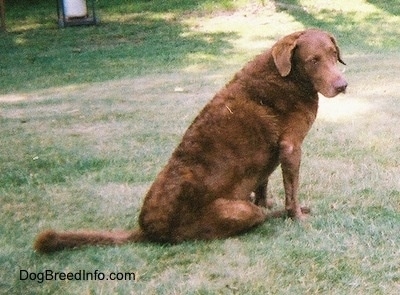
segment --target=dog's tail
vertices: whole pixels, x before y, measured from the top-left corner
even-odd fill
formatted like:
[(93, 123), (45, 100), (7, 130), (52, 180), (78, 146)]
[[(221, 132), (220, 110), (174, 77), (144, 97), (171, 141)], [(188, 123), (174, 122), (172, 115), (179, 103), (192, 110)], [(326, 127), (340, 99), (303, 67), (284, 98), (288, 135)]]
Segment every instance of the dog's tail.
[(39, 234), (36, 239), (34, 245), (35, 250), (40, 253), (49, 253), (66, 249), (77, 248), (88, 245), (119, 245), (127, 243), (139, 242), (143, 242), (147, 241), (144, 233), (140, 228), (132, 231), (117, 231), (113, 232), (101, 231), (81, 231), (57, 232), (53, 230), (48, 230)]

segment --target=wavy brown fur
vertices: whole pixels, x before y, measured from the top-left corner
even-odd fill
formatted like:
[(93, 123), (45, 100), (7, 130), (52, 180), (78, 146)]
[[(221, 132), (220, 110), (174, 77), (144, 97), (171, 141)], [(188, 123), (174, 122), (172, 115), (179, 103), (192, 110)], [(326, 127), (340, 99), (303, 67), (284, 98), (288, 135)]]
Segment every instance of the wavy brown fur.
[[(142, 230), (138, 229), (133, 231), (118, 231), (114, 232), (98, 231), (75, 231), (57, 232), (53, 230), (46, 230), (39, 234), (36, 239), (34, 245), (35, 250), (40, 253), (46, 254), (67, 249), (72, 249), (90, 245), (119, 245), (128, 243), (143, 242), (148, 241)], [(271, 212), (266, 215), (266, 219), (287, 217), (287, 210), (279, 210), (277, 211)], [(302, 207), (301, 209), (304, 214), (310, 213), (310, 209), (306, 207)]]
[(57, 232), (53, 230), (48, 230), (39, 234), (34, 243), (34, 248), (37, 252), (44, 253), (49, 253), (66, 249), (78, 248), (83, 246), (92, 245), (119, 245), (134, 242), (141, 242), (146, 241), (144, 234), (141, 230), (131, 231), (117, 231), (113, 232), (99, 231), (77, 231)]
[[(167, 164), (154, 181), (145, 198), (139, 217), (139, 229), (131, 232), (60, 232), (48, 231), (40, 234), (35, 243), (35, 249), (44, 253), (87, 245), (117, 245), (130, 242), (147, 241), (166, 243), (176, 243), (187, 240), (206, 240), (227, 238), (241, 233), (261, 224), (268, 218), (287, 216), (301, 220), (309, 210), (301, 207), (298, 198), (299, 176), (302, 143), (317, 115), (319, 92), (328, 97), (333, 97), (346, 90), (347, 84), (337, 66), (337, 61), (342, 62), (339, 49), (333, 36), (320, 30), (307, 30), (294, 33), (282, 38), (271, 48), (258, 56), (235, 75), (233, 79), (219, 91), (200, 113), (188, 129)], [(265, 196), (269, 176), (280, 164), (285, 192), (285, 210), (267, 214), (262, 207), (268, 206)], [(251, 192), (255, 192), (255, 202), (250, 201)]]

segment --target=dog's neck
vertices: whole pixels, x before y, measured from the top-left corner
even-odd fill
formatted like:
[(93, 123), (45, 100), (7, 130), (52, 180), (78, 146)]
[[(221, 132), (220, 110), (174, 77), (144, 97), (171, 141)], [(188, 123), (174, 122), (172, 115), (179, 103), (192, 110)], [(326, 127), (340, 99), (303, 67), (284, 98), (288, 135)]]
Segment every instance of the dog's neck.
[(253, 61), (248, 63), (242, 70), (238, 72), (230, 82), (226, 86), (233, 93), (235, 97), (241, 97), (244, 99), (251, 99), (256, 103), (265, 106), (272, 107), (281, 113), (296, 107), (298, 105), (305, 104), (313, 108), (318, 108), (318, 94), (312, 84), (306, 81), (301, 80), (295, 69), (286, 77), (282, 77), (277, 70), (272, 58), (265, 54), (256, 57)]

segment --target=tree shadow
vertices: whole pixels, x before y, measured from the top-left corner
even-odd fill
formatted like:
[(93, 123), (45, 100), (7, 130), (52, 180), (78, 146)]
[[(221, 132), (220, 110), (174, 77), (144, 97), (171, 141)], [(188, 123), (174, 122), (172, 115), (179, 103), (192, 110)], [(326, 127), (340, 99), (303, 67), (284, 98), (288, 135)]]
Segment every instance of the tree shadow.
[[(376, 26), (378, 21), (384, 24), (384, 20), (382, 19), (382, 15), (376, 12), (372, 12), (361, 16), (363, 19), (360, 21), (356, 11), (352, 12), (344, 12), (339, 9), (322, 9), (314, 12), (307, 9), (297, 0), (284, 0), (278, 1), (274, 0), (277, 11), (283, 11), (291, 15), (297, 21), (303, 24), (307, 28), (311, 27), (326, 30), (338, 37), (340, 43), (351, 52), (358, 52), (365, 51), (369, 52), (385, 50), (396, 50), (396, 36), (398, 33), (398, 27), (387, 25), (379, 31)], [(398, 13), (398, 8), (394, 8), (396, 0), (382, 1), (384, 0), (369, 0), (369, 2), (387, 11), (392, 14)], [(345, 40), (344, 45), (340, 41), (340, 39)]]
[(134, 6), (132, 1), (114, 1), (99, 5), (101, 22), (99, 26), (76, 27), (58, 30), (55, 3), (48, 1), (29, 0), (31, 8), (25, 9), (21, 0), (8, 6), (9, 32), (3, 35), (0, 49), (2, 56), (0, 63), (0, 92), (5, 93), (84, 83), (98, 82), (125, 77), (133, 77), (144, 74), (178, 69), (186, 66), (190, 63), (208, 63), (217, 66), (224, 63), (219, 57), (233, 48), (231, 41), (237, 37), (235, 33), (219, 33), (193, 32), (189, 26), (182, 21), (182, 16), (188, 13), (198, 5), (197, 1), (187, 0), (181, 5), (174, 8), (172, 4), (164, 1), (137, 1)]
[(367, 0), (365, 1), (393, 15), (398, 16), (400, 15), (400, 5), (398, 1), (396, 0)]

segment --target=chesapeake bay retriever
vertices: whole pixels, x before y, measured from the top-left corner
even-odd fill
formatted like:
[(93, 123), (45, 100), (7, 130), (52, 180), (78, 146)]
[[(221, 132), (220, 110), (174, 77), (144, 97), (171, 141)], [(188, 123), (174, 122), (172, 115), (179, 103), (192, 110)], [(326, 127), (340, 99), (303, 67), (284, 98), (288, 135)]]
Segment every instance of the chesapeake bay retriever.
[[(301, 221), (309, 210), (300, 206), (298, 198), (299, 172), (301, 153), (301, 145), (316, 116), (318, 107), (318, 92), (327, 97), (333, 97), (346, 91), (347, 83), (337, 67), (338, 61), (344, 64), (334, 37), (323, 31), (313, 29), (294, 33), (282, 38), (270, 49), (258, 56), (234, 76), (232, 80), (215, 95), (193, 122), (184, 135), (182, 140), (165, 167), (159, 174), (147, 193), (139, 218), (139, 228), (131, 231), (115, 232), (99, 231), (56, 232), (51, 230), (41, 233), (36, 240), (34, 247), (39, 252), (45, 253), (84, 245), (115, 244), (146, 241), (165, 243), (176, 243), (188, 240), (207, 240), (225, 238), (244, 232), (264, 222), (267, 218), (285, 215)], [(265, 194), (268, 176), (281, 164), (285, 194), (285, 210), (267, 213), (262, 207), (266, 205)], [(251, 202), (250, 195), (254, 191), (256, 196), (255, 202)]]

